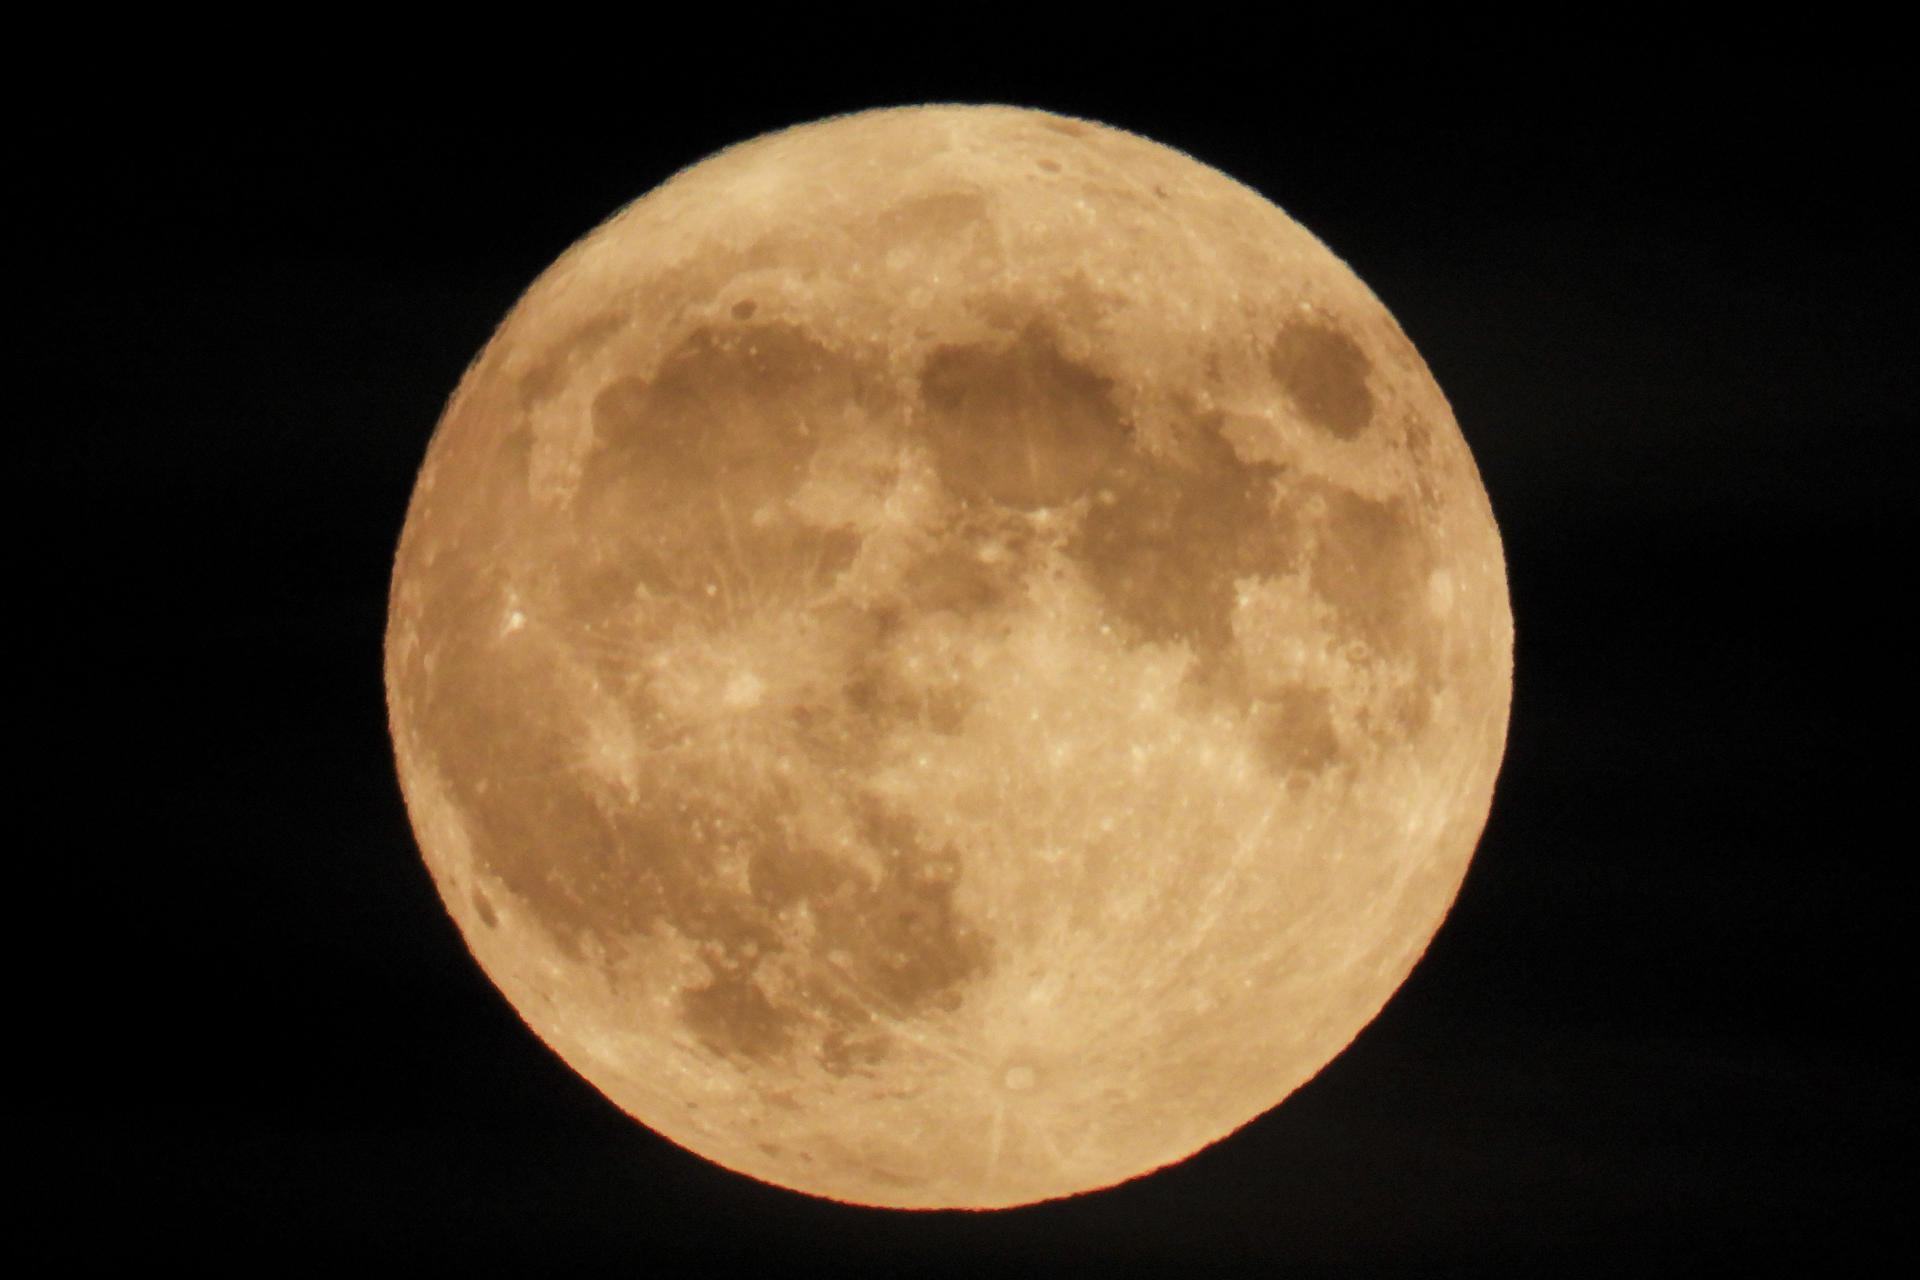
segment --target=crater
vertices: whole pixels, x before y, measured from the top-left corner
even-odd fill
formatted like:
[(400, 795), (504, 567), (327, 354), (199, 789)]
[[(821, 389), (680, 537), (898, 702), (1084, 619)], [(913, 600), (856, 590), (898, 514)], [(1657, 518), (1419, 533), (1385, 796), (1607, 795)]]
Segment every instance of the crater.
[(1352, 440), (1370, 424), (1375, 407), (1367, 382), (1371, 362), (1350, 335), (1322, 321), (1292, 321), (1280, 330), (1269, 353), (1269, 370), (1306, 419), (1338, 438)]

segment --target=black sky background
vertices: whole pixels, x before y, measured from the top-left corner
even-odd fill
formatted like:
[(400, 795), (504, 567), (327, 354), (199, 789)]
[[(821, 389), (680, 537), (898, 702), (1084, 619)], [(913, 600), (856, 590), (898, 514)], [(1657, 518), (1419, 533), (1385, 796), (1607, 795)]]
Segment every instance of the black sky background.
[[(1869, 32), (1685, 40), (1630, 31), (1513, 45), (1484, 38), (1151, 41), (1125, 58), (1041, 41), (1012, 56), (941, 37), (904, 56), (858, 57), (852, 34), (792, 29), (747, 63), (661, 47), (533, 86), (529, 71), (225, 77), (205, 71), (27, 109), (29, 247), (56, 270), (42, 385), (64, 388), (51, 484), (80, 494), (82, 721), (66, 732), (73, 776), (120, 778), (109, 792), (73, 786), (53, 853), (82, 916), (28, 920), (82, 960), (46, 960), (24, 1007), (45, 1028), (26, 1132), (53, 1153), (28, 1254), (49, 1261), (178, 1259), (249, 1270), (303, 1258), (506, 1272), (1235, 1273), (1278, 1275), (1765, 1273), (1873, 1256), (1908, 1240), (1914, 1115), (1900, 1032), (1910, 1007), (1903, 841), (1877, 824), (1910, 768), (1880, 740), (1899, 725), (1912, 632), (1895, 628), (1894, 516), (1912, 511), (1904, 453), (1917, 423), (1909, 205), (1894, 197), (1912, 149), (1900, 91)], [(520, 291), (573, 239), (674, 172), (734, 140), (840, 111), (929, 100), (1014, 102), (1102, 120), (1179, 147), (1268, 194), (1343, 256), (1395, 313), (1445, 390), (1480, 464), (1505, 539), (1517, 627), (1514, 727), (1488, 830), (1456, 906), (1420, 968), (1354, 1045), (1286, 1104), (1183, 1165), (1093, 1196), (997, 1214), (901, 1215), (819, 1202), (717, 1170), (629, 1121), (541, 1046), (471, 963), (418, 858), (392, 768), (379, 666), (388, 573), (412, 480), (445, 397)]]

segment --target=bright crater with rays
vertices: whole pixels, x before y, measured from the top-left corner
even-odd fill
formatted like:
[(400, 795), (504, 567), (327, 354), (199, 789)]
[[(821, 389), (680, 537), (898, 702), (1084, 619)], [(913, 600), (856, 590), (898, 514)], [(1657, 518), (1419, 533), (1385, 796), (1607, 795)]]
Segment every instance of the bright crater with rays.
[(729, 1168), (820, 1196), (902, 1207), (1005, 1206), (1102, 1187), (1183, 1158), (1275, 1105), (1344, 1047), (1400, 984), (1451, 904), (1484, 820), (1506, 733), (1512, 642), (1501, 547), (1477, 473), (1444, 399), (1391, 316), (1334, 256), (1262, 197), (1179, 153), (1103, 126), (1008, 107), (866, 112), (755, 139), (685, 171), (576, 245), (529, 290), (461, 383), (428, 450), (396, 560), (385, 671), (399, 772), (428, 867), (476, 957), (538, 1035), (609, 1097), (656, 1131)]

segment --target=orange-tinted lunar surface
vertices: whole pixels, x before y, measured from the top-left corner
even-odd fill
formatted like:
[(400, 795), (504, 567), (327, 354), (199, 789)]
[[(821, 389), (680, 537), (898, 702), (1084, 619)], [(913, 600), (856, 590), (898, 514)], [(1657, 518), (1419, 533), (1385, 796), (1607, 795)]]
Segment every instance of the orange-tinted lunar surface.
[(1176, 151), (1107, 127), (1009, 107), (920, 107), (847, 116), (748, 141), (683, 172), (585, 238), (533, 284), (464, 378), (430, 444), (397, 553), (385, 657), (392, 730), (406, 800), (437, 887), (477, 958), (535, 1032), (608, 1097), (657, 1132), (733, 1170), (822, 1197), (902, 1207), (1001, 1207), (1103, 1187), (1184, 1158), (1275, 1105), (1348, 1044), (1410, 971), (1453, 899), (1486, 816), (1508, 721), (1511, 632), (1501, 545), (1473, 460), (1425, 365), (1381, 304), (1325, 247), (1259, 195)]

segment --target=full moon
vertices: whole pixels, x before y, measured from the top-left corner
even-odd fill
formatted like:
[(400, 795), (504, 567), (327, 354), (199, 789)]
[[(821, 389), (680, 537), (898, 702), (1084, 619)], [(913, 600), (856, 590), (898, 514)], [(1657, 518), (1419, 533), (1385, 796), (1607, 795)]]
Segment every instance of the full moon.
[(1474, 463), (1440, 389), (1383, 304), (1325, 246), (1259, 194), (1180, 152), (1098, 123), (1007, 107), (929, 106), (851, 114), (747, 141), (683, 171), (578, 242), (529, 288), (460, 382), (428, 447), (396, 554), (384, 657), (397, 770), (426, 863), (470, 950), (534, 1032), (609, 1099), (656, 1132), (724, 1167), (818, 1197), (904, 1209), (1005, 1207), (1102, 1188), (1186, 1158), (1279, 1103), (1352, 1041), (1412, 969), (1453, 901), (1488, 813), (1510, 707), (1512, 627), (1500, 539)]

